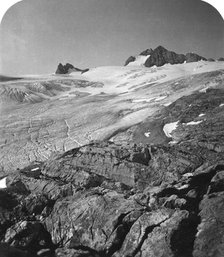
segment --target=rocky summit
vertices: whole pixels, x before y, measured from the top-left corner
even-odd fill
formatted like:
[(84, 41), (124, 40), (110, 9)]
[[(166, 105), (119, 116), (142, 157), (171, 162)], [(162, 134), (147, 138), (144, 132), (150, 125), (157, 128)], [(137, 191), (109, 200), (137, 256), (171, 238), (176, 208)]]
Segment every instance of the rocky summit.
[(162, 46), (158, 46), (152, 53), (146, 61), (145, 64), (146, 67), (150, 67), (155, 65), (157, 66), (161, 66), (167, 63), (174, 64), (183, 63), (186, 59), (185, 55), (181, 54), (176, 54), (175, 52), (169, 51), (163, 47)]
[(72, 72), (86, 72), (88, 69), (83, 70), (75, 67), (72, 64), (68, 63), (64, 64), (66, 65), (62, 65), (60, 62), (55, 73), (58, 74), (70, 74)]
[[(145, 60), (152, 67), (136, 66), (114, 66), (93, 68), (83, 73), (75, 71), (70, 65), (59, 65), (60, 74), (35, 76), (8, 79), (1, 82), (0, 93), (1, 108), (0, 149), (0, 257), (193, 257), (223, 257), (224, 247), (224, 76), (224, 61), (198, 60), (202, 57), (193, 54), (181, 55), (169, 51), (161, 46), (154, 50), (148, 49), (132, 61), (140, 64)], [(174, 65), (164, 65), (168, 62)]]
[[(159, 66), (157, 67), (162, 66), (165, 64), (180, 64), (185, 62), (189, 63), (190, 62), (196, 62), (201, 60), (205, 60), (206, 61), (207, 59), (197, 54), (193, 53), (187, 53), (186, 55), (182, 54), (178, 54), (172, 51), (167, 50), (167, 49), (162, 46), (159, 46), (153, 50), (151, 48), (141, 52), (139, 56), (144, 56), (148, 57), (144, 60), (142, 64), (146, 67)], [(130, 56), (125, 63), (125, 66), (131, 63), (134, 64), (135, 60), (136, 62), (136, 57)]]

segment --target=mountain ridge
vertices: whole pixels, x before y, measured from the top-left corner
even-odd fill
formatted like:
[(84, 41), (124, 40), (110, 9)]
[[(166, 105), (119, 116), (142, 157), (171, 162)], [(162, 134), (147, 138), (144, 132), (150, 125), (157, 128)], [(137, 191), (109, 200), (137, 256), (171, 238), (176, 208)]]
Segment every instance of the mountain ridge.
[[(156, 66), (159, 67), (169, 63), (170, 64), (180, 64), (185, 62), (187, 63), (192, 62), (196, 62), (202, 60), (207, 60), (206, 58), (195, 53), (193, 53), (179, 54), (173, 51), (168, 50), (164, 47), (160, 45), (153, 50), (151, 48), (143, 51), (138, 55), (141, 56), (148, 56), (148, 57), (144, 63), (142, 63), (143, 66), (148, 67)], [(132, 62), (136, 62), (136, 57), (132, 56), (126, 60), (125, 65), (125, 66)]]
[(79, 72), (83, 73), (87, 71), (89, 70), (87, 69), (81, 69), (73, 66), (72, 64), (68, 63), (67, 62), (64, 66), (62, 63), (59, 63), (56, 71), (55, 74), (70, 74), (72, 72)]

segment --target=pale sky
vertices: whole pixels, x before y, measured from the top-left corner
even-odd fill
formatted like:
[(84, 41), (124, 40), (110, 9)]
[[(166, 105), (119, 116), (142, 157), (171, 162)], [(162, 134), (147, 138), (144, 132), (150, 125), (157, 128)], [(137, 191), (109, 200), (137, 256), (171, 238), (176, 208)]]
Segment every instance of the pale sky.
[(39, 74), (54, 73), (59, 62), (65, 63), (70, 61), (75, 67), (84, 68), (108, 65), (123, 65), (126, 59), (131, 55), (135, 55), (148, 48), (154, 48), (160, 45), (179, 53), (195, 52), (207, 58), (216, 58), (224, 56), (224, 22), (219, 13), (210, 5), (199, 0), (23, 0), (9, 9), (3, 18), (0, 29), (0, 74), (10, 75)]

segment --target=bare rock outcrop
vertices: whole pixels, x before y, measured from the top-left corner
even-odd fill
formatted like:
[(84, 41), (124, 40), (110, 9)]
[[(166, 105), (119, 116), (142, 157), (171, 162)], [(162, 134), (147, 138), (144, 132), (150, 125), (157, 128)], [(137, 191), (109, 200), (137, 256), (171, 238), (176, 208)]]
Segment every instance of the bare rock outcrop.
[[(138, 182), (138, 178), (135, 179), (132, 186), (118, 182), (119, 178), (113, 179), (98, 174), (87, 167), (98, 158), (102, 168), (110, 160), (113, 167), (113, 159), (105, 160), (104, 155), (99, 156), (94, 159), (87, 158), (85, 163), (81, 166), (84, 156), (79, 159), (85, 147), (76, 149), (76, 155), (71, 151), (45, 164), (40, 164), (38, 173), (31, 172), (32, 166), (10, 175), (7, 179), (7, 189), (0, 190), (1, 226), (0, 234), (2, 242), (0, 249), (7, 249), (5, 256), (11, 251), (17, 252), (19, 256), (111, 256), (115, 257), (124, 256), (176, 256), (207, 256), (215, 252), (221, 257), (223, 245), (217, 236), (223, 234), (223, 229), (220, 225), (223, 221), (223, 180), (224, 160), (209, 166), (205, 163), (187, 170), (182, 175), (180, 171), (173, 179), (171, 175), (173, 171), (168, 172), (166, 166), (162, 163), (158, 166), (162, 158), (155, 160), (155, 152), (147, 165), (141, 163), (140, 159), (136, 159), (130, 153), (134, 152), (134, 146), (127, 147), (123, 152), (118, 146), (109, 144), (110, 150), (117, 150), (120, 160), (124, 162), (132, 160), (133, 165), (144, 167), (149, 167), (147, 173), (152, 175), (144, 178), (149, 186), (142, 187)], [(158, 169), (165, 179), (155, 185), (151, 180)], [(99, 150), (99, 145), (92, 145), (91, 150), (93, 157)], [(170, 152), (169, 160), (176, 159), (175, 154)], [(182, 159), (178, 167), (187, 165)], [(72, 161), (77, 164), (71, 166)], [(154, 171), (150, 173), (154, 165)]]
[[(159, 67), (164, 65), (167, 64), (181, 64), (185, 62), (189, 63), (190, 62), (197, 62), (203, 60), (207, 61), (207, 59), (195, 53), (187, 53), (186, 55), (182, 54), (179, 54), (173, 51), (168, 50), (162, 46), (157, 46), (154, 50), (150, 48), (140, 53), (140, 56), (148, 56), (144, 64), (145, 67), (150, 67), (155, 66)], [(134, 62), (137, 58), (133, 56), (131, 56), (125, 61), (125, 66), (129, 64), (130, 62)], [(211, 62), (211, 57), (210, 60)]]
[(184, 62), (186, 59), (185, 55), (181, 54), (176, 54), (175, 52), (169, 51), (163, 47), (161, 46), (159, 46), (155, 49), (154, 49), (149, 58), (146, 60), (145, 65), (147, 67), (151, 67), (155, 65), (159, 67), (160, 66), (162, 66), (167, 63), (173, 64), (184, 63)]
[(153, 49), (151, 48), (149, 49), (147, 49), (141, 52), (140, 55), (145, 56), (149, 55), (153, 53)]
[(62, 65), (60, 62), (55, 73), (58, 74), (70, 74), (72, 72), (81, 72), (83, 73), (88, 71), (88, 69), (80, 69), (76, 67), (75, 68), (72, 64), (68, 63), (64, 64), (66, 65)]
[(204, 60), (206, 61), (207, 59), (194, 53), (187, 53), (186, 56), (186, 61), (187, 63), (191, 62), (195, 62), (199, 61)]

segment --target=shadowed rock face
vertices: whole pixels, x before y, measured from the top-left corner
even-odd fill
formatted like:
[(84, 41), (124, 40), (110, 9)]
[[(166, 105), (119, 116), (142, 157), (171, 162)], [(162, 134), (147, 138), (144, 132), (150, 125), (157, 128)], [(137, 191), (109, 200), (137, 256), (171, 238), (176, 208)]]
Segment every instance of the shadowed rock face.
[(213, 62), (216, 61), (212, 58), (208, 58), (207, 61)]
[[(145, 56), (150, 55), (147, 60), (146, 60), (144, 65), (147, 67), (157, 66), (158, 67), (162, 66), (165, 64), (180, 64), (185, 62), (186, 61), (187, 63), (192, 62), (196, 62), (201, 60), (205, 60), (207, 59), (194, 53), (187, 53), (186, 55), (182, 54), (178, 54), (172, 51), (167, 50), (167, 49), (162, 46), (159, 46), (153, 50), (151, 48), (144, 51), (140, 53), (140, 55)], [(125, 66), (129, 64), (130, 62), (134, 62), (136, 59), (136, 57), (130, 56), (125, 63)]]
[(187, 63), (192, 62), (196, 62), (201, 60), (205, 60), (207, 59), (194, 53), (187, 53), (186, 56), (186, 61)]
[(153, 53), (153, 51), (150, 47), (150, 49), (147, 49), (140, 53), (140, 55), (145, 56), (149, 55)]
[(67, 63), (64, 65), (63, 66), (60, 62), (55, 73), (58, 74), (68, 74), (72, 72), (80, 72), (84, 73), (84, 72), (88, 71), (88, 69), (84, 69), (84, 70), (74, 67), (72, 64)]
[(148, 59), (146, 60), (145, 65), (147, 67), (151, 67), (155, 65), (158, 66), (162, 66), (167, 63), (174, 64), (182, 63), (186, 60), (184, 55), (182, 54), (176, 54), (175, 52), (169, 51), (163, 47), (161, 46), (160, 46), (153, 50), (153, 51)]
[(64, 65), (63, 66), (60, 62), (57, 68), (56, 73), (57, 74), (66, 74), (71, 72), (71, 70), (75, 70), (75, 67), (72, 65), (68, 63)]

